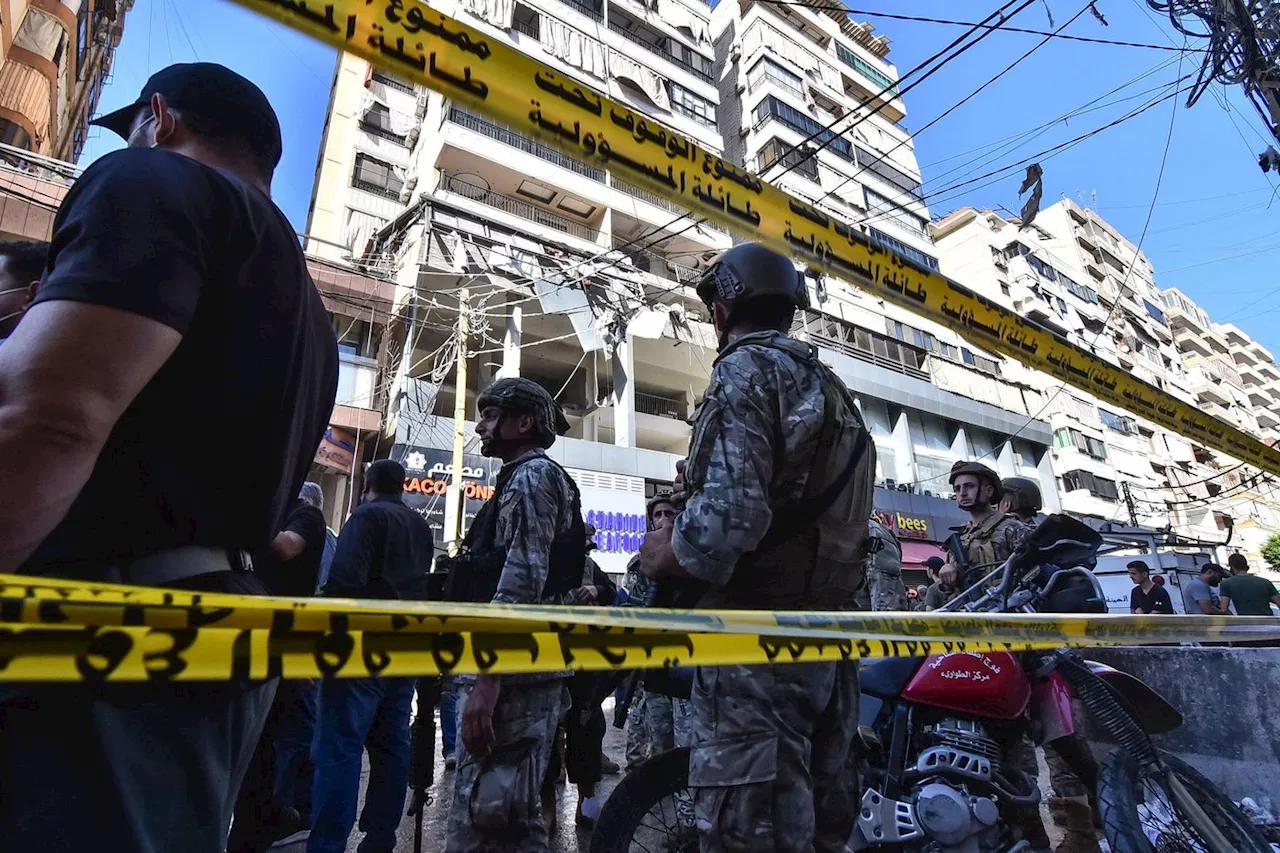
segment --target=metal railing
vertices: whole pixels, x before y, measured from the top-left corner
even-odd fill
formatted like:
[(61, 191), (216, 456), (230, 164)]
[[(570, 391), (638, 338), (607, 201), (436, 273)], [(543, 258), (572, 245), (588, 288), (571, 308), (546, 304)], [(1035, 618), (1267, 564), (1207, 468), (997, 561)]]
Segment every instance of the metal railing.
[(600, 233), (598, 229), (579, 223), (515, 198), (459, 180), (454, 176), (442, 172), (439, 189), (457, 194), (469, 199), (523, 218), (544, 226), (594, 242), (598, 240)]
[(635, 396), (636, 411), (643, 414), (674, 419), (683, 421), (687, 418), (687, 402), (636, 391)]
[(520, 20), (518, 19), (513, 21), (513, 28), (518, 32), (536, 39), (540, 39), (540, 20), (536, 18), (529, 20)]
[(622, 26), (615, 19), (611, 18), (608, 23), (609, 29), (636, 44), (672, 63), (683, 68), (706, 82), (713, 82), (714, 78), (712, 73), (687, 61), (682, 57), (678, 56), (662, 45), (645, 40), (637, 33)]
[(559, 0), (563, 4), (573, 8), (596, 21), (603, 22), (603, 16), (602, 11), (585, 0)]
[(80, 176), (82, 170), (70, 163), (41, 155), (7, 144), (0, 144), (0, 169), (5, 169), (23, 172), (44, 180), (69, 186)]
[[(622, 179), (613, 174), (611, 184), (614, 188), (641, 200), (671, 212), (679, 214), (689, 214), (687, 209), (651, 192)], [(728, 233), (726, 229), (714, 222), (707, 221), (700, 224), (721, 233)]]
[(510, 128), (488, 120), (457, 106), (450, 106), (448, 120), (464, 128), (484, 135), (598, 182), (605, 183), (605, 171), (581, 162), (565, 155)]

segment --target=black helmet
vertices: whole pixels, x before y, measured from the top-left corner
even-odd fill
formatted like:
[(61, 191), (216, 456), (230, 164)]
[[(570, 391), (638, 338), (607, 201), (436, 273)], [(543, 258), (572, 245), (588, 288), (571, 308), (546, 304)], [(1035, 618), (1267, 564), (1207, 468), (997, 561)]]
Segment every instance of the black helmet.
[(958, 461), (952, 465), (949, 482), (953, 487), (957, 478), (962, 475), (972, 475), (991, 484), (997, 501), (1003, 490), (1000, 478), (994, 470), (983, 464), (975, 461)]
[(651, 518), (654, 510), (658, 505), (664, 503), (670, 505), (674, 508), (674, 505), (671, 492), (659, 492), (649, 499), (646, 503), (646, 516)]
[(1011, 511), (1018, 514), (1036, 515), (1042, 508), (1042, 496), (1038, 483), (1032, 479), (1021, 477), (1013, 477), (1002, 480), (1003, 497), (1011, 499)]
[(789, 299), (797, 308), (804, 309), (811, 306), (802, 271), (797, 271), (789, 258), (758, 243), (750, 242), (738, 245), (722, 253), (703, 274), (695, 289), (699, 297), (707, 306), (718, 300), (730, 308), (749, 300), (766, 296), (780, 296)]
[(495, 407), (506, 413), (526, 413), (534, 416), (539, 447), (549, 448), (554, 442), (557, 435), (562, 434), (570, 428), (560, 406), (545, 388), (529, 379), (516, 377), (499, 379), (482, 392), (477, 402), (477, 410), (481, 412), (486, 408)]

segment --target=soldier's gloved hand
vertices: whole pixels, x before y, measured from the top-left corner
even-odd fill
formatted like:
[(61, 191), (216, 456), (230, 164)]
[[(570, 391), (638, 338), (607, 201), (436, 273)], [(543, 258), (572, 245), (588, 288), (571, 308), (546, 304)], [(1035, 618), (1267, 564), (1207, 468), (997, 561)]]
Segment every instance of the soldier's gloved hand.
[(565, 600), (567, 604), (573, 605), (580, 604), (589, 604), (597, 602), (600, 596), (599, 592), (599, 588), (593, 585), (588, 585), (573, 590), (568, 593)]
[(953, 564), (948, 561), (939, 571), (939, 580), (943, 586), (950, 589), (954, 589), (958, 585), (959, 577), (959, 569)]
[(462, 716), (461, 737), (468, 752), (479, 759), (488, 755), (495, 741), (493, 718), (500, 690), (500, 681), (497, 676), (479, 675), (473, 688), (467, 697)]
[(641, 571), (647, 578), (654, 579), (676, 576), (687, 576), (676, 559), (671, 543), (673, 530), (672, 526), (665, 526), (646, 533), (639, 554)]
[(673, 491), (671, 497), (673, 505), (678, 509), (683, 509), (687, 499), (686, 486), (684, 474), (687, 463), (687, 459), (681, 459), (676, 464), (676, 475), (673, 482)]

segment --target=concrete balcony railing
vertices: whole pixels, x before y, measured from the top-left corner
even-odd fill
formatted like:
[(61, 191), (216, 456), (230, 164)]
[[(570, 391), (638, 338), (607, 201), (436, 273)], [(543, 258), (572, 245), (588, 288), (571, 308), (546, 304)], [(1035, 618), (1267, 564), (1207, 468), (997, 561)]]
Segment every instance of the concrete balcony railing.
[(35, 154), (12, 146), (0, 144), (0, 236), (26, 240), (48, 240), (52, 233), (53, 217), (67, 192), (80, 174), (80, 170), (72, 164)]
[(638, 413), (674, 419), (684, 421), (688, 416), (688, 405), (685, 401), (637, 391), (635, 395), (636, 412)]
[(541, 159), (601, 183), (605, 181), (605, 171), (565, 155), (510, 128), (479, 116), (461, 107), (451, 105), (448, 115), (449, 121), (463, 128), (483, 135), (509, 146), (533, 155)]
[(553, 229), (593, 242), (599, 241), (599, 229), (569, 219), (515, 198), (467, 182), (442, 171), (438, 190), (454, 193), (468, 199)]

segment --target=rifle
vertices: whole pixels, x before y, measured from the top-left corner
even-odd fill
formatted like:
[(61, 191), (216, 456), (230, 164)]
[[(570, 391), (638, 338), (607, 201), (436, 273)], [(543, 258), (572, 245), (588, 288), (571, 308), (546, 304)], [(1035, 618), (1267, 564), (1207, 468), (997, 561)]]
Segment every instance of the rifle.
[(617, 703), (614, 710), (613, 727), (620, 729), (625, 728), (629, 710), (643, 682), (644, 676), (644, 670), (636, 670), (627, 677), (625, 691), (621, 702)]
[(434, 781), (434, 750), (436, 729), (434, 710), (440, 699), (442, 690), (442, 679), (437, 676), (425, 676), (417, 679), (417, 714), (411, 726), (410, 781), (411, 799), (407, 815), (415, 818), (414, 852), (421, 853), (425, 808), (431, 804), (431, 798), (428, 792)]

